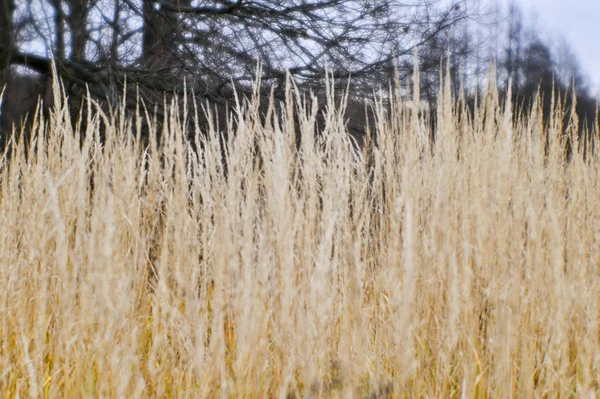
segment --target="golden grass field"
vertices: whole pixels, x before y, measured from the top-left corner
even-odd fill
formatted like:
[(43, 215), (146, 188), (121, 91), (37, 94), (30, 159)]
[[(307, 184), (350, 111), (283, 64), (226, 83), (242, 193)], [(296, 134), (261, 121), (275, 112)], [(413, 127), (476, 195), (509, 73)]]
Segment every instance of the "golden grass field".
[[(370, 127), (371, 139), (358, 150), (347, 134), (340, 104), (330, 99), (321, 136), (315, 137), (316, 109), (290, 88), (287, 103), (261, 120), (255, 100), (237, 107), (238, 123), (222, 149), (216, 127), (195, 130), (198, 151), (191, 150), (181, 127), (195, 116), (172, 113), (165, 125), (144, 144), (136, 137), (143, 110), (132, 119), (95, 113), (84, 132), (73, 131), (66, 107), (58, 107), (46, 121), (38, 119), (29, 150), (16, 143), (0, 163), (0, 394), (6, 398), (201, 398), (371, 398), (598, 397), (600, 393), (600, 158), (597, 138), (588, 146), (585, 158), (573, 127), (562, 137), (559, 126), (572, 115), (557, 108), (547, 124), (537, 109), (513, 122), (512, 111), (491, 89), (469, 117), (463, 103), (442, 90), (435, 143), (429, 139), (429, 122), (410, 107), (419, 101), (374, 102), (378, 121)], [(571, 137), (574, 150), (568, 162), (564, 155), (564, 137)], [(102, 144), (97, 133), (101, 124), (106, 132)]]

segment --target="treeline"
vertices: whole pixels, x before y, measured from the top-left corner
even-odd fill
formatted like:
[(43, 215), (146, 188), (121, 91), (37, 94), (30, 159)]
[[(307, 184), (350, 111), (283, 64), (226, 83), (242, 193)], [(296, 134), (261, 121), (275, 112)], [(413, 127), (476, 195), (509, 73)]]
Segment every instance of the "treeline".
[[(552, 107), (561, 104), (566, 112), (574, 111), (582, 135), (585, 127), (589, 132), (594, 126), (598, 104), (598, 97), (589, 84), (589, 79), (581, 68), (577, 56), (560, 31), (552, 36), (543, 33), (547, 30), (536, 19), (535, 11), (529, 18), (515, 0), (504, 8), (497, 6), (485, 10), (480, 19), (484, 23), (478, 24), (470, 20), (458, 23), (452, 34), (445, 36), (441, 42), (437, 43), (438, 38), (433, 39), (431, 45), (421, 50), (421, 63), (427, 65), (442, 60), (443, 65), (449, 67), (453, 94), (458, 97), (462, 89), (471, 103), (485, 92), (487, 87), (498, 87), (500, 98), (505, 99), (510, 94), (515, 115), (525, 115), (536, 105), (547, 119), (552, 113)], [(440, 74), (425, 73), (421, 77), (421, 92), (434, 108), (440, 81)], [(565, 117), (564, 126), (570, 121)]]
[(576, 111), (582, 128), (593, 121), (597, 104), (567, 42), (563, 40), (554, 47), (538, 33), (541, 29), (514, 3), (506, 9), (483, 7), (477, 0), (427, 1), (398, 2), (393, 0), (334, 0), (322, 1), (288, 0), (237, 1), (205, 0), (193, 2), (189, 0), (49, 0), (38, 2), (30, 1), (0, 0), (0, 84), (6, 88), (0, 114), (0, 148), (9, 141), (13, 125), (30, 120), (39, 98), (50, 108), (54, 100), (50, 79), (54, 67), (72, 107), (74, 120), (85, 107), (84, 97), (87, 93), (103, 105), (135, 110), (139, 99), (160, 118), (164, 103), (185, 91), (199, 103), (209, 102), (223, 118), (237, 91), (241, 95), (253, 96), (253, 80), (260, 78), (263, 93), (283, 100), (288, 73), (298, 86), (324, 99), (326, 73), (334, 78), (340, 90), (350, 86), (349, 129), (358, 138), (365, 132), (364, 99), (376, 92), (386, 92), (398, 72), (407, 96), (412, 96), (411, 79), (417, 49), (421, 98), (434, 112), (443, 67), (448, 66), (454, 95), (464, 93), (472, 104), (492, 79), (498, 82), (502, 97), (506, 97), (510, 81), (515, 112), (531, 108), (539, 90), (543, 95), (543, 111), (549, 116), (552, 100), (560, 99), (568, 108), (573, 104), (573, 92), (577, 95)]

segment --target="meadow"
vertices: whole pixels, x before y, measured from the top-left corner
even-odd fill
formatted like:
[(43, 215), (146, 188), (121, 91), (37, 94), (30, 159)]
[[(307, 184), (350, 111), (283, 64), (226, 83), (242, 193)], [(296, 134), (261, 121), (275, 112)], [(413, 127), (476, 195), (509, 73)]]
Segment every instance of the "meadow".
[[(418, 93), (409, 101), (392, 88), (390, 104), (375, 98), (369, 104), (376, 116), (360, 146), (347, 133), (343, 102), (329, 96), (323, 121), (317, 130), (318, 107), (290, 84), (286, 102), (271, 101), (267, 115), (261, 115), (256, 99), (239, 99), (224, 137), (213, 119), (207, 126), (194, 126), (195, 114), (168, 107), (168, 117), (160, 125), (142, 108), (131, 118), (94, 107), (82, 129), (73, 129), (68, 107), (61, 101), (49, 117), (39, 113), (29, 142), (15, 142), (0, 160), (0, 388), (1, 397), (161, 398), (236, 397), (246, 398), (589, 397), (600, 396), (600, 155), (597, 129), (581, 142), (574, 115), (557, 103), (548, 121), (536, 107), (514, 118), (513, 106), (500, 100), (493, 85), (470, 111), (462, 98), (451, 98), (448, 85), (440, 91), (434, 141), (431, 136), (431, 120), (417, 110)], [(140, 129), (144, 120), (151, 129), (145, 140)], [(193, 140), (186, 139), (188, 125), (193, 129)], [(209, 112), (198, 103), (197, 113)], [(566, 157), (566, 139), (572, 151)]]

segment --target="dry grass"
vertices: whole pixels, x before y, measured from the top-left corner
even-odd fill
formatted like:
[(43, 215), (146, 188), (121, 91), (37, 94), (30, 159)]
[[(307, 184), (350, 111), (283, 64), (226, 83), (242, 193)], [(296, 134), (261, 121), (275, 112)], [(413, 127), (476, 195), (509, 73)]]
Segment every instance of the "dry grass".
[[(493, 92), (482, 101), (471, 119), (461, 105), (442, 94), (435, 144), (428, 139), (429, 126), (404, 103), (377, 107), (376, 144), (355, 152), (337, 108), (331, 101), (322, 136), (313, 138), (315, 112), (291, 93), (286, 106), (261, 122), (253, 103), (239, 109), (239, 123), (226, 144), (227, 172), (222, 169), (220, 140), (213, 126), (205, 135), (196, 129), (200, 150), (195, 154), (182, 136), (183, 115), (171, 115), (159, 141), (146, 145), (135, 139), (140, 116), (132, 121), (98, 116), (90, 120), (81, 144), (64, 107), (38, 127), (27, 158), (23, 146), (15, 146), (9, 162), (3, 159), (0, 177), (0, 392), (5, 397), (157, 397), (360, 397), (597, 397), (600, 393), (600, 157), (575, 151), (566, 163), (558, 127), (566, 116), (558, 108), (546, 129), (538, 111), (514, 123)], [(294, 115), (303, 140), (296, 149)], [(103, 124), (107, 134), (102, 145), (96, 133)]]

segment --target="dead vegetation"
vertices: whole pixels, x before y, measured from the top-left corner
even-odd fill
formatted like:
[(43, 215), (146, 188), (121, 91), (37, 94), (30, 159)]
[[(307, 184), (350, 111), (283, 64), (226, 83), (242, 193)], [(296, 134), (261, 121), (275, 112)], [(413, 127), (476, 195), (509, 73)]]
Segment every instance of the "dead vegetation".
[[(599, 394), (600, 240), (600, 177), (597, 141), (590, 141), (585, 159), (574, 128), (562, 133), (564, 112), (557, 108), (547, 124), (537, 110), (514, 122), (510, 105), (500, 104), (493, 91), (480, 101), (471, 116), (461, 102), (441, 93), (434, 143), (428, 125), (408, 103), (397, 99), (392, 106), (374, 105), (377, 117), (366, 144), (357, 151), (348, 135), (339, 105), (329, 102), (322, 134), (314, 136), (315, 108), (290, 92), (283, 110), (259, 117), (251, 101), (238, 109), (235, 133), (220, 141), (214, 126), (196, 133), (194, 152), (182, 127), (193, 115), (170, 115), (158, 142), (137, 140), (136, 128), (146, 116), (142, 110), (133, 120), (89, 113), (86, 132), (72, 131), (67, 107), (58, 107), (47, 120), (36, 120), (26, 157), (23, 143), (11, 146), (10, 162), (3, 156), (0, 177), (0, 390), (4, 397), (365, 397), (594, 397)], [(565, 136), (573, 143), (569, 161), (565, 160)]]

